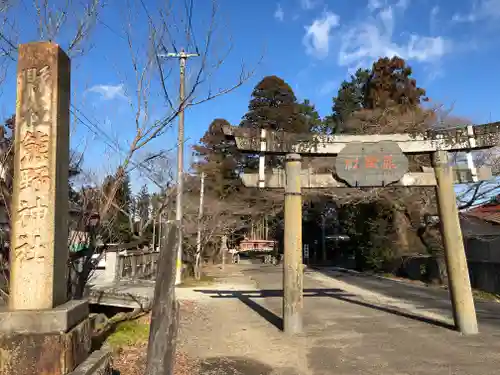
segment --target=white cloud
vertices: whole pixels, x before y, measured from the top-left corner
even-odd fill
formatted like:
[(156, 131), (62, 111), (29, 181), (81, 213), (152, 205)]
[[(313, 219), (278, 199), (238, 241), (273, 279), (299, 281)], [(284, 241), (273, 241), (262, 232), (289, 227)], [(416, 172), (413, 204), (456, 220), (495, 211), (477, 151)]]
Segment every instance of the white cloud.
[[(369, 11), (374, 12), (385, 8), (389, 6), (389, 4), (388, 0), (368, 0), (368, 2), (367, 7)], [(410, 3), (410, 0), (399, 0), (393, 3), (395, 7), (400, 9), (404, 11), (405, 10), (407, 9)]]
[(381, 10), (376, 17), (370, 17), (365, 21), (352, 27), (347, 29), (342, 35), (341, 46), (338, 58), (339, 65), (346, 66), (353, 69), (363, 66), (368, 66), (374, 61), (381, 57), (388, 57), (399, 56), (407, 60), (412, 60), (422, 62), (435, 62), (448, 51), (449, 45), (448, 41), (441, 37), (433, 37), (423, 36), (416, 34), (411, 34), (409, 40), (405, 43), (397, 43), (394, 39), (394, 34), (395, 20), (393, 8), (389, 6)]
[(410, 36), (410, 40), (407, 46), (405, 55), (401, 56), (407, 59), (425, 62), (430, 61), (443, 56), (446, 51), (447, 46), (447, 42), (441, 37), (427, 37), (414, 34)]
[(87, 91), (96, 93), (100, 94), (102, 99), (105, 100), (111, 100), (119, 98), (125, 98), (124, 86), (123, 84), (119, 84), (117, 85), (96, 85), (88, 89)]
[(453, 22), (470, 23), (477, 22), (482, 20), (491, 19), (495, 20), (500, 19), (500, 0), (475, 0), (470, 11), (467, 14), (455, 13), (452, 18)]
[(398, 0), (398, 2), (394, 5), (398, 8), (400, 8), (404, 10), (407, 9), (410, 3), (410, 0)]
[(470, 12), (472, 13), (464, 14), (455, 13), (452, 18), (452, 21), (462, 23), (471, 23), (477, 21), (477, 17), (475, 13), (474, 12)]
[(320, 4), (320, 0), (300, 0), (300, 4), (303, 10), (310, 10), (315, 8), (316, 6)]
[(274, 18), (282, 22), (284, 19), (284, 12), (280, 4), (278, 2), (276, 10), (274, 14)]
[(371, 11), (375, 11), (382, 8), (386, 5), (386, 1), (384, 0), (368, 0), (368, 3), (367, 8)]
[(429, 24), (430, 32), (434, 34), (438, 32), (439, 29), (440, 31), (440, 24), (438, 21), (440, 11), (440, 7), (436, 5), (431, 10), (429, 20)]
[(306, 48), (306, 53), (313, 55), (319, 58), (327, 57), (329, 52), (330, 38), (330, 34), (331, 30), (339, 25), (339, 16), (331, 12), (325, 12), (322, 17), (315, 20), (313, 22), (310, 26), (305, 27), (306, 33), (303, 38), (303, 43)]

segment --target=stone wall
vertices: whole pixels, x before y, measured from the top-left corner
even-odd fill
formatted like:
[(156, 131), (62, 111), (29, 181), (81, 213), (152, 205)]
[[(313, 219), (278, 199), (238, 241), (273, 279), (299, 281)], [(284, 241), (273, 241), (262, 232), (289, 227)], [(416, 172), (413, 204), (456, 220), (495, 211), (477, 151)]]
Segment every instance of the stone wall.
[[(418, 280), (426, 282), (447, 283), (444, 266), (444, 260), (439, 260), (431, 256), (416, 256), (409, 257), (402, 262), (397, 272), (397, 275), (403, 277), (413, 280)], [(472, 288), (491, 293), (500, 293), (500, 262), (481, 260), (468, 259), (469, 274)]]

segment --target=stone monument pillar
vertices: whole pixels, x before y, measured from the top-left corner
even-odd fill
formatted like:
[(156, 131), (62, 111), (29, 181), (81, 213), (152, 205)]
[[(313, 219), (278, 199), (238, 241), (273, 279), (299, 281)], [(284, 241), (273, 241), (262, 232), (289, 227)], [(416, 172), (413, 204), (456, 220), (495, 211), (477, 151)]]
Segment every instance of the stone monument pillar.
[(67, 301), (68, 219), (69, 122), (70, 84), (70, 62), (65, 53), (55, 45), (44, 43), (21, 45), (19, 52), (16, 110), (14, 176), (12, 204), (11, 255), (11, 270), (9, 306), (11, 310), (30, 309), (34, 310), (52, 308)]
[(96, 354), (90, 357), (91, 337), (88, 305), (87, 301), (68, 300), (67, 286), (68, 260), (68, 216), (69, 126), (70, 85), (70, 60), (57, 44), (46, 42), (19, 45), (18, 61), (15, 139), (14, 183), (11, 212), (10, 288), (8, 310), (0, 312), (0, 375), (68, 374), (87, 360), (104, 360), (104, 366), (109, 367), (109, 356)]

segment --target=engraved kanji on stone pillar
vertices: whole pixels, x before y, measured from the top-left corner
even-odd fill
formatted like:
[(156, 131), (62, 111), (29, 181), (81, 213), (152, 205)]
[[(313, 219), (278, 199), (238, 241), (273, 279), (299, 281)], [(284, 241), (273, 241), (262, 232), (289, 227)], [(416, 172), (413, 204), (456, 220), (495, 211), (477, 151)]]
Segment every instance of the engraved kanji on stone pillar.
[(14, 185), (11, 210), (12, 214), (10, 291), (9, 306), (12, 310), (52, 308), (67, 301), (68, 223), (69, 118), (70, 82), (70, 61), (66, 54), (55, 44), (46, 41), (20, 45), (18, 63), (15, 138)]

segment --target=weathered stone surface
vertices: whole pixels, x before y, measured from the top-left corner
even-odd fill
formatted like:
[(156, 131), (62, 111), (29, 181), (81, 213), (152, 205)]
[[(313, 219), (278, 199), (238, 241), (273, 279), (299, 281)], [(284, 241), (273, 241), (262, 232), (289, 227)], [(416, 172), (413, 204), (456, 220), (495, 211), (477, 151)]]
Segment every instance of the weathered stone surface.
[(371, 187), (384, 186), (400, 180), (404, 176), (408, 169), (408, 160), (401, 150), (396, 142), (382, 141), (383, 142), (371, 143), (354, 142), (347, 145), (338, 155), (335, 162), (336, 172), (339, 178), (345, 181), (352, 187)]
[(0, 334), (29, 333), (39, 334), (67, 332), (81, 322), (88, 318), (89, 312), (88, 300), (71, 300), (62, 305), (56, 307), (52, 309), (42, 310), (28, 310), (6, 311), (0, 312)]
[(153, 302), (155, 282), (141, 281), (137, 282), (129, 281), (122, 281), (116, 283), (100, 285), (94, 285), (87, 289), (88, 293), (89, 303), (94, 304), (127, 308), (149, 310), (151, 307)]
[[(323, 188), (331, 189), (332, 188), (340, 188), (351, 187), (346, 183), (336, 179), (333, 174), (321, 173), (315, 173), (308, 169), (303, 169), (301, 173), (301, 187), (305, 189), (312, 188), (318, 189)], [(425, 172), (411, 172), (405, 173), (401, 179), (393, 184), (395, 186), (436, 186), (435, 174), (433, 168), (425, 168)], [(275, 169), (270, 173), (264, 174), (264, 187), (269, 188), (284, 188), (286, 180), (285, 170), (281, 169)], [(258, 173), (242, 173), (240, 176), (245, 187), (259, 187), (260, 178)], [(458, 169), (454, 171), (455, 179), (455, 183), (460, 183), (473, 182), (470, 170), (465, 170)], [(491, 179), (491, 167), (482, 167), (477, 169), (478, 180), (483, 181)]]
[(111, 375), (113, 371), (112, 368), (112, 361), (111, 352), (106, 350), (99, 350), (94, 352), (82, 363), (73, 371), (69, 375)]
[(69, 59), (57, 44), (47, 42), (20, 44), (18, 56), (14, 170), (15, 179), (13, 183), (12, 212), (10, 294), (9, 303), (10, 310), (33, 310), (53, 308), (67, 301), (68, 221), (69, 110), (70, 66)]
[(38, 375), (42, 374), (53, 375), (65, 375), (72, 371), (87, 358), (91, 348), (91, 332), (89, 319), (86, 319), (67, 333), (53, 333), (45, 334), (33, 333), (11, 334), (0, 335), (0, 374), (5, 375)]
[[(472, 135), (467, 127), (439, 130), (432, 130), (422, 133), (410, 134), (406, 133), (363, 135), (349, 135), (343, 134), (326, 136), (322, 135), (300, 134), (278, 131), (266, 131), (266, 152), (276, 154), (299, 153), (303, 155), (332, 155), (337, 154), (348, 144), (354, 142), (369, 142), (396, 141), (404, 153), (423, 153), (439, 150), (458, 151), (470, 149), (484, 149), (494, 147), (500, 142), (500, 122), (472, 126)], [(222, 129), (227, 137), (234, 137), (238, 148), (242, 151), (252, 153), (259, 153), (261, 145), (260, 128), (243, 128), (236, 126), (226, 126)], [(471, 146), (471, 138), (475, 140), (475, 146)]]

